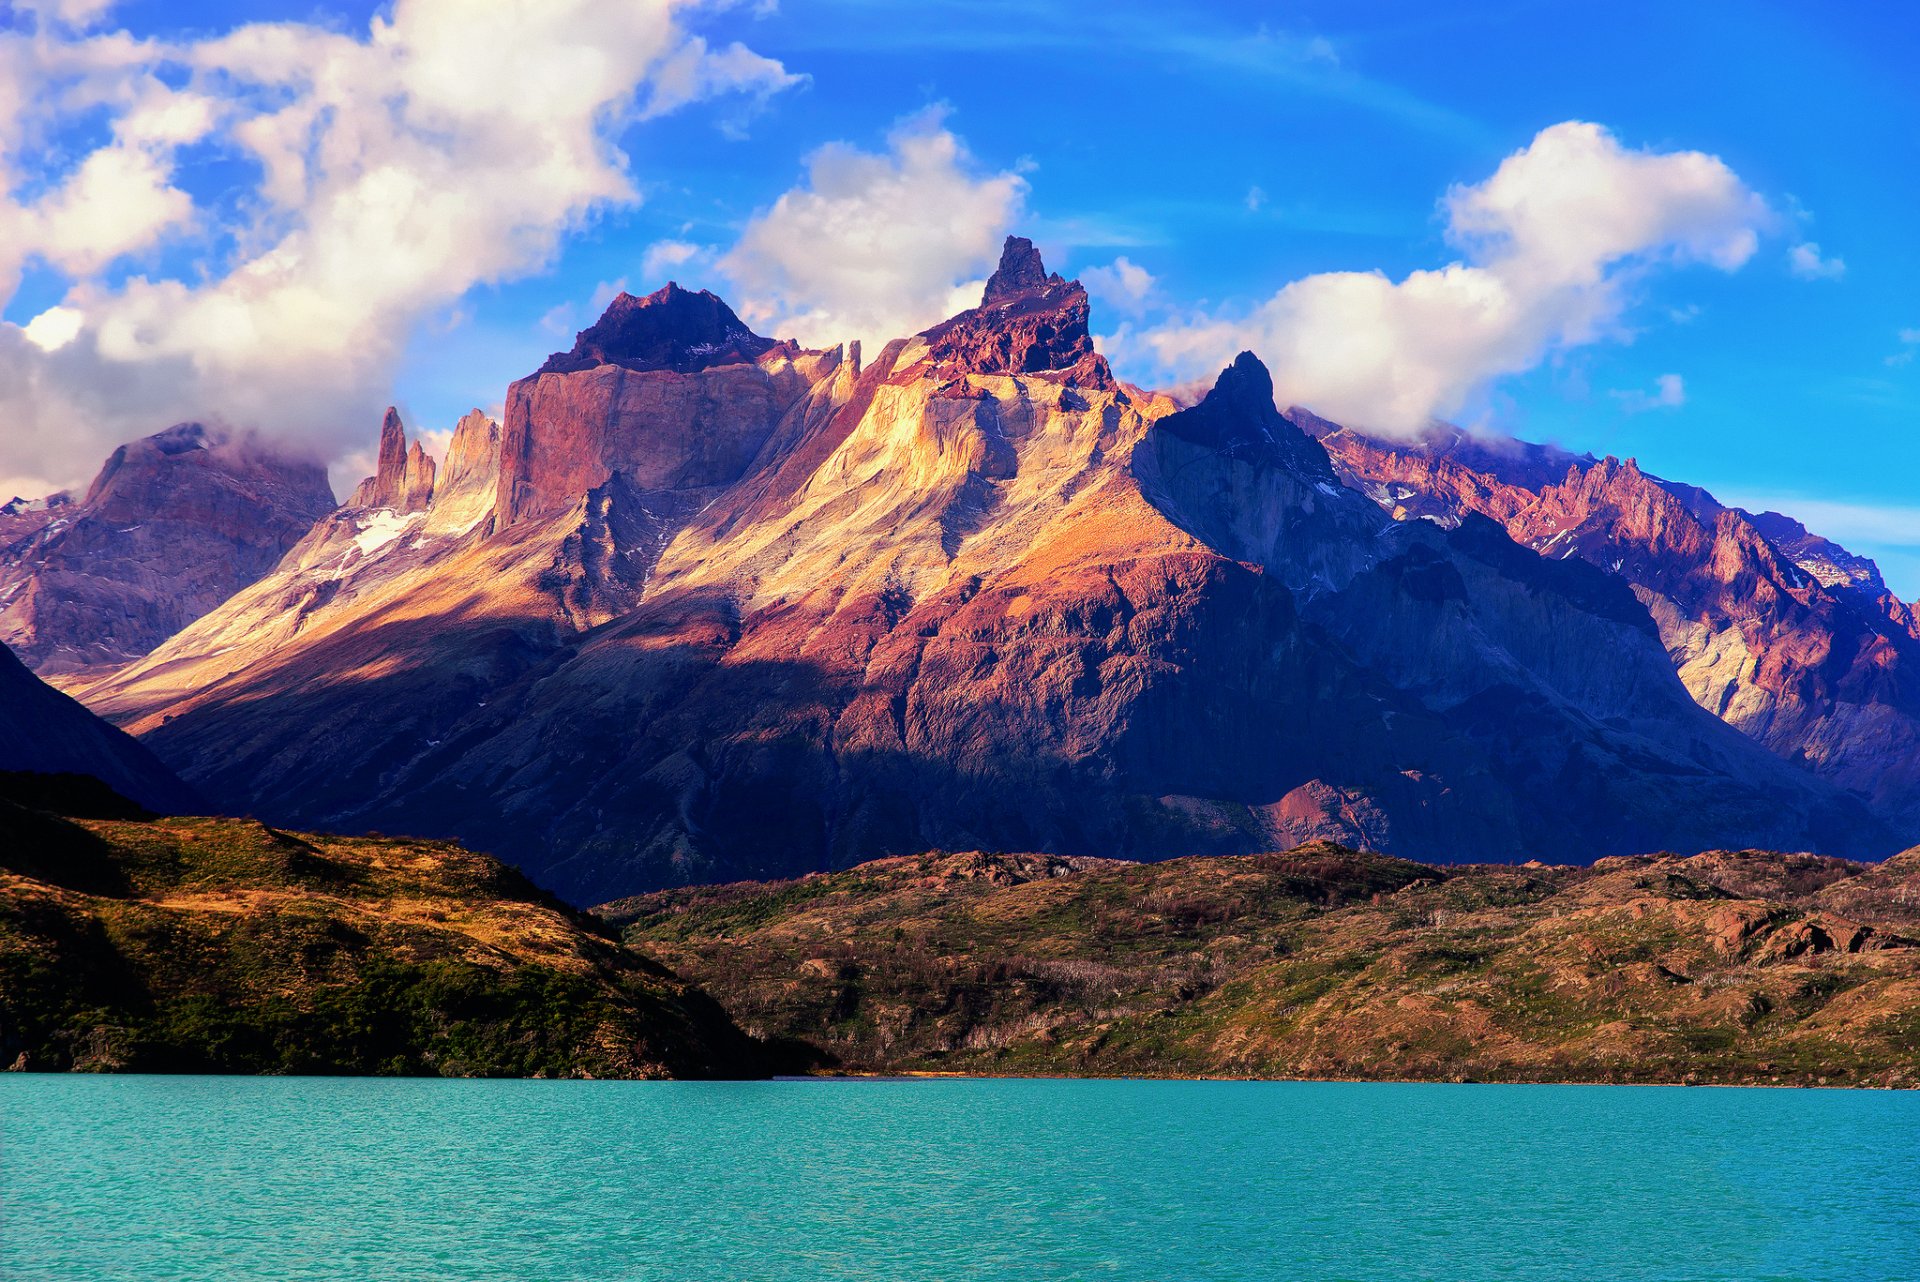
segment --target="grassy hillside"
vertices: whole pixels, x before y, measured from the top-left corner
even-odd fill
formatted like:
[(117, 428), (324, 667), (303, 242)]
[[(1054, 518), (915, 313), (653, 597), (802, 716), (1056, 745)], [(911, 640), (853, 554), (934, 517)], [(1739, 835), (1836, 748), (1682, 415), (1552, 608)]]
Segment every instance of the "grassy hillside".
[(62, 807), (121, 818), (62, 818), (0, 800), (0, 1068), (90, 1070), (640, 1077), (755, 1075), (769, 1070), (767, 1058), (708, 998), (613, 939), (602, 923), (572, 913), (495, 860), (443, 843), (294, 834), (240, 819), (142, 818), (127, 807), (76, 805)]
[(1184, 859), (1150, 865), (1042, 856), (935, 855), (890, 859), (796, 881), (675, 890), (603, 906), (628, 938), (713, 994), (747, 1030), (813, 1042), (851, 1070), (1062, 1074), (1233, 1075), (1430, 1079), (1920, 1084), (1920, 850), (1879, 865), (1758, 852), (1606, 860), (1594, 867), (1433, 867), (1321, 845), (1261, 857)]

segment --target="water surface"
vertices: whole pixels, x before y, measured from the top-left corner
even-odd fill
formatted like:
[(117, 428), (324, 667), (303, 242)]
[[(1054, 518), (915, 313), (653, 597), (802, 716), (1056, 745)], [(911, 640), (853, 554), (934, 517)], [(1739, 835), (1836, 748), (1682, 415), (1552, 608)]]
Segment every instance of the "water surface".
[(1800, 1279), (1920, 1279), (1920, 1093), (1659, 1088), (965, 1080), (697, 1084), (26, 1076), (0, 1076), (0, 1276), (10, 1281), (140, 1279), (498, 1282), (1124, 1279), (1128, 1282), (1567, 1279), (1589, 1282)]

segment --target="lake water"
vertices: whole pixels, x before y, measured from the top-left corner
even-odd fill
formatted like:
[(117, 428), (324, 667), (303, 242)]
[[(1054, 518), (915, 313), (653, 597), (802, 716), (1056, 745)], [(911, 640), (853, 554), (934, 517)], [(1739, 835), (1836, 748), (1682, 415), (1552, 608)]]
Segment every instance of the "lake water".
[(26, 1076), (0, 1075), (0, 1275), (10, 1282), (197, 1279), (768, 1282), (790, 1279), (1123, 1279), (1129, 1282), (1567, 1279), (1582, 1282), (1920, 1278), (1920, 1093), (1653, 1088), (963, 1080), (703, 1084)]

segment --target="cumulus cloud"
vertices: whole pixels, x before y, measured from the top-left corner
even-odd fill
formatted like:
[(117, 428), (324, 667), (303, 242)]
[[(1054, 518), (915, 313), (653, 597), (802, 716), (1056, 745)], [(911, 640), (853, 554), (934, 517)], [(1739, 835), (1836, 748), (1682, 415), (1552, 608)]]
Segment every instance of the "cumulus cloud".
[(1611, 394), (1628, 414), (1663, 409), (1676, 409), (1684, 405), (1686, 400), (1684, 381), (1681, 375), (1670, 373), (1657, 376), (1652, 392), (1641, 389), (1615, 390)]
[(1532, 368), (1554, 352), (1619, 335), (1637, 282), (1659, 266), (1694, 262), (1731, 272), (1750, 259), (1775, 216), (1720, 159), (1702, 153), (1631, 150), (1595, 123), (1567, 122), (1546, 128), (1481, 183), (1452, 188), (1441, 201), (1448, 240), (1462, 259), (1394, 281), (1380, 272), (1332, 272), (1296, 280), (1250, 310), (1172, 316), (1152, 326), (1121, 326), (1105, 343), (1118, 366), (1178, 380), (1208, 377), (1243, 347), (1256, 351), (1273, 367), (1278, 395), (1333, 419), (1391, 434), (1423, 433), (1435, 417), (1457, 413), (1493, 379)]
[(844, 142), (829, 143), (806, 158), (806, 179), (753, 218), (716, 266), (733, 284), (743, 318), (759, 330), (820, 347), (855, 338), (869, 346), (923, 329), (976, 303), (1006, 233), (1023, 213), (1028, 183), (1018, 173), (982, 171), (936, 108), (901, 121), (888, 135), (886, 152), (871, 153)]
[(642, 255), (641, 269), (649, 289), (656, 288), (674, 275), (676, 270), (692, 266), (703, 266), (712, 262), (715, 254), (714, 248), (679, 239), (666, 239), (650, 244)]
[(1080, 274), (1080, 280), (1094, 300), (1122, 314), (1136, 313), (1154, 296), (1157, 286), (1155, 276), (1122, 254), (1110, 264), (1087, 269)]
[[(84, 0), (42, 0), (34, 30), (0, 34), (0, 303), (11, 297), (26, 263), (42, 263), (69, 279), (68, 296), (29, 327), (0, 325), (0, 409), (10, 426), (0, 445), (0, 473), (81, 480), (116, 443), (188, 416), (254, 427), (329, 459), (370, 432), (408, 337), (475, 287), (541, 269), (566, 235), (601, 209), (638, 202), (638, 185), (614, 139), (627, 125), (721, 93), (759, 100), (799, 79), (738, 43), (715, 49), (683, 26), (701, 0), (561, 0), (493, 7), (477, 22), (471, 0), (398, 0), (357, 35), (297, 22), (251, 23), (217, 36), (169, 44), (85, 29), (101, 8)], [(203, 207), (175, 182), (176, 155), (205, 140), (249, 156), (258, 178), (238, 199)], [(104, 108), (112, 135), (61, 175), (33, 172), (21, 159), (54, 154), (33, 142), (77, 130)], [(190, 265), (159, 271), (154, 253), (191, 235)]]
[(1818, 242), (1804, 242), (1792, 246), (1788, 252), (1788, 263), (1791, 273), (1802, 280), (1827, 280), (1838, 279), (1845, 275), (1846, 265), (1841, 257), (1824, 257)]

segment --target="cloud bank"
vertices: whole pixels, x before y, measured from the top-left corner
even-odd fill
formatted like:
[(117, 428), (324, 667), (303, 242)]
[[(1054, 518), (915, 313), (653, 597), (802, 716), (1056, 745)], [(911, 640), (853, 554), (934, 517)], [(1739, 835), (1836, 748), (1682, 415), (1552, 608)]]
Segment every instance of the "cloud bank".
[[(637, 202), (636, 180), (613, 140), (624, 126), (720, 94), (762, 99), (799, 78), (738, 43), (715, 49), (683, 28), (695, 0), (559, 0), (489, 7), (482, 23), (469, 0), (399, 0), (358, 36), (300, 23), (254, 23), (208, 39), (168, 44), (97, 29), (107, 5), (89, 0), (44, 0), (32, 29), (0, 33), (0, 303), (11, 299), (28, 267), (48, 267), (70, 283), (65, 299), (24, 326), (0, 325), (0, 491), (82, 480), (117, 443), (189, 416), (254, 426), (323, 458), (362, 440), (385, 398), (397, 360), (417, 326), (477, 285), (527, 274), (550, 263), (564, 234), (603, 209)], [(183, 151), (210, 146), (250, 163), (252, 184), (235, 199), (202, 206), (175, 179)], [(104, 114), (108, 135), (61, 175), (29, 172), (22, 158), (55, 154), (46, 141), (82, 136)], [(185, 245), (192, 265), (169, 271), (168, 251)]]
[(1480, 184), (1454, 187), (1441, 201), (1448, 243), (1462, 255), (1457, 261), (1395, 281), (1379, 272), (1330, 272), (1293, 281), (1251, 310), (1168, 316), (1158, 324), (1124, 325), (1103, 341), (1117, 368), (1133, 379), (1207, 379), (1244, 347), (1256, 351), (1273, 368), (1278, 396), (1332, 419), (1392, 435), (1417, 436), (1439, 417), (1456, 414), (1492, 380), (1532, 368), (1556, 352), (1623, 334), (1623, 320), (1638, 281), (1657, 268), (1692, 263), (1732, 272), (1749, 260), (1775, 217), (1721, 160), (1703, 153), (1630, 150), (1599, 125), (1570, 121), (1548, 127)]

